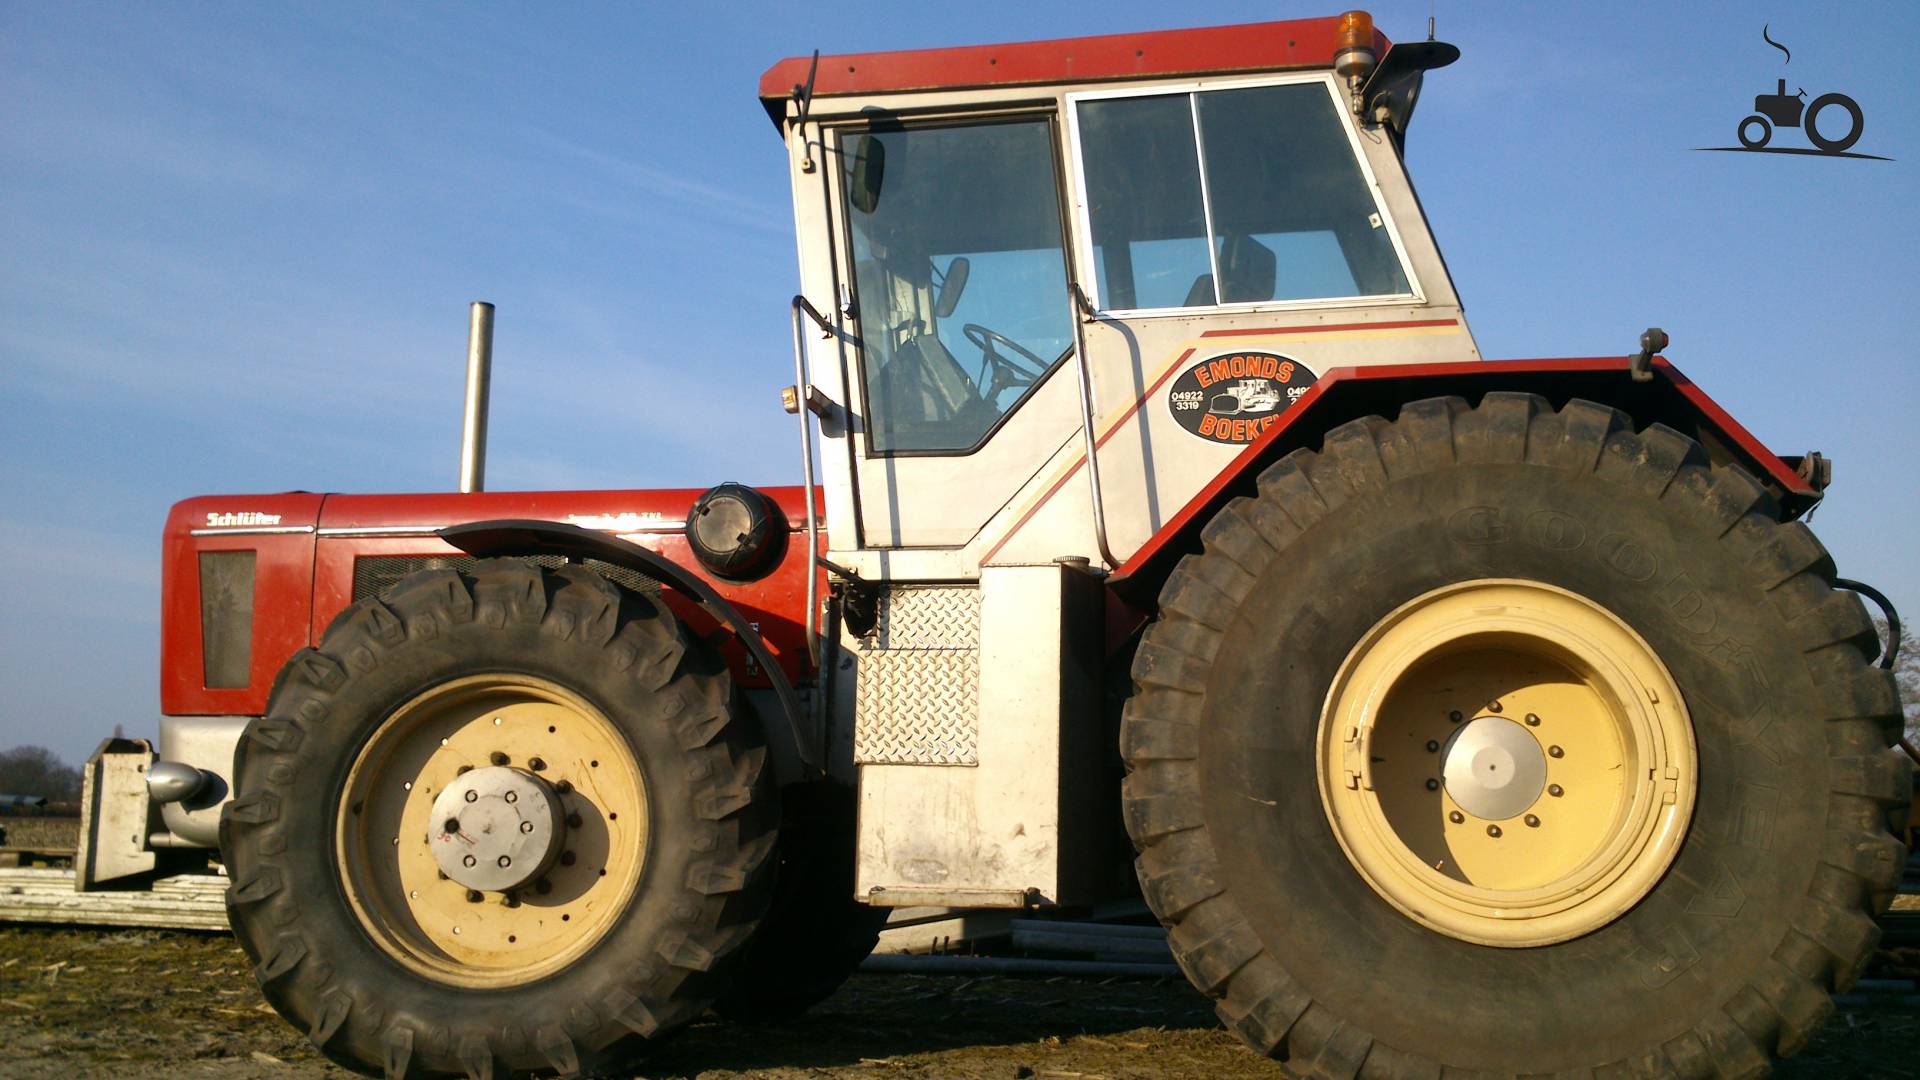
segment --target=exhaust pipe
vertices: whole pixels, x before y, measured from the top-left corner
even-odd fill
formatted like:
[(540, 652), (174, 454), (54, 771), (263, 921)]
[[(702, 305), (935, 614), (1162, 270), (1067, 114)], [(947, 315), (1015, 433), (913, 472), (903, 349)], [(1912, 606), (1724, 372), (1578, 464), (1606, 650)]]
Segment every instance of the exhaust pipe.
[(464, 407), (460, 457), (459, 492), (476, 493), (484, 490), (485, 459), (494, 315), (494, 305), (476, 301), (471, 304)]

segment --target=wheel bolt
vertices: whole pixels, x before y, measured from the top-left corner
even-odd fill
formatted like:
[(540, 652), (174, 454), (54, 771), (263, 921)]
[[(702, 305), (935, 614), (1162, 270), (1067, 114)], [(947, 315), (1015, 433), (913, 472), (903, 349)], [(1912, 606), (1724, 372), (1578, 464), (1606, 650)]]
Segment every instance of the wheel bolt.
[(1564, 794), (1564, 790), (1559, 784), (1553, 784), (1548, 787), (1548, 794), (1553, 797), (1559, 797)]
[(505, 895), (503, 902), (504, 906), (508, 908), (516, 908), (520, 906), (521, 902), (515, 894), (509, 893)]
[(1436, 779), (1430, 778), (1425, 783), (1426, 789), (1430, 791), (1438, 790), (1440, 786), (1440, 781)]
[(448, 875), (442, 870), (437, 870), (436, 872), (439, 880), (449, 880)]
[(552, 891), (552, 883), (546, 879), (542, 878), (535, 883), (535, 888), (536, 892), (542, 895), (546, 895)]
[(1463, 719), (1463, 713), (1457, 710), (1449, 712), (1449, 720), (1454, 723), (1460, 723)]
[(1429, 740), (1426, 744), (1426, 748), (1428, 752), (1437, 752), (1440, 746), (1439, 742), (1434, 740)]
[(1488, 711), (1497, 714), (1503, 712), (1503, 705), (1496, 700), (1489, 703), (1487, 706)]
[(572, 786), (568, 780), (560, 779), (554, 782), (553, 786), (555, 791), (559, 794), (564, 795), (572, 791)]
[(1502, 836), (1502, 829), (1497, 825), (1489, 824), (1486, 830), (1488, 835), (1493, 838), (1498, 838)]
[(1557, 759), (1564, 756), (1564, 751), (1559, 745), (1553, 745), (1548, 748), (1549, 756)]
[(1540, 824), (1540, 819), (1535, 815), (1531, 814), (1527, 814), (1523, 820), (1528, 827), (1538, 828)]
[(465, 793), (465, 801), (470, 802), (475, 802), (478, 798), (478, 794), (476, 790), (469, 789)]
[(472, 867), (478, 864), (475, 856), (469, 854), (463, 857), (463, 865), (467, 867)]
[(528, 760), (528, 767), (535, 772), (542, 771), (546, 768), (546, 764), (542, 758), (536, 756)]
[(1528, 713), (1525, 717), (1525, 723), (1529, 726), (1539, 726), (1541, 721), (1537, 714)]
[(448, 818), (444, 824), (443, 832), (450, 834), (457, 834), (460, 830), (460, 823), (458, 818)]
[(473, 766), (462, 764), (457, 770), (456, 775), (463, 775), (473, 770)]
[(510, 789), (505, 792), (503, 797), (505, 802), (512, 803), (517, 802), (518, 795), (516, 791)]
[(507, 868), (511, 866), (511, 859), (509, 856), (503, 855), (497, 859), (497, 865), (502, 868)]
[(504, 766), (510, 763), (510, 757), (501, 751), (494, 751), (489, 755), (489, 759), (492, 765), (497, 766)]
[(577, 811), (567, 814), (566, 823), (569, 828), (577, 828), (581, 827), (583, 820), (581, 816)]
[(576, 862), (576, 856), (574, 852), (570, 851), (563, 851), (559, 858), (559, 862), (563, 865), (570, 866)]
[(522, 821), (520, 827), (520, 831), (524, 834), (533, 832), (534, 824), (532, 821)]
[(1464, 816), (1462, 812), (1455, 810), (1449, 813), (1448, 817), (1452, 823), (1459, 824), (1464, 822)]
[(480, 902), (485, 898), (479, 890), (469, 889), (466, 894), (467, 901), (471, 903), (476, 903)]

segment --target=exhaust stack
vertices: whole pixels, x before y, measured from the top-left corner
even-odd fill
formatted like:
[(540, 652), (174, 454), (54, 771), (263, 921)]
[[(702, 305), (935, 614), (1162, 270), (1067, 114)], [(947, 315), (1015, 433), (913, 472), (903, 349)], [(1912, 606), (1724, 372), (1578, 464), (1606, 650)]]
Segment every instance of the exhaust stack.
[(494, 318), (494, 305), (477, 301), (471, 303), (462, 435), (460, 453), (459, 492), (474, 493), (484, 490), (485, 458)]

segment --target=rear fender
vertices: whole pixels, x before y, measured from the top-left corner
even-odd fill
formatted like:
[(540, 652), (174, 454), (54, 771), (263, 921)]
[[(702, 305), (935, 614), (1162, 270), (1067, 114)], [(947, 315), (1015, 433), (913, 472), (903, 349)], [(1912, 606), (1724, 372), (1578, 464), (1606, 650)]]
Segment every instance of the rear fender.
[(1802, 460), (1777, 457), (1662, 356), (1652, 358), (1652, 378), (1644, 383), (1630, 378), (1628, 357), (1578, 359), (1490, 361), (1413, 365), (1388, 365), (1336, 369), (1321, 376), (1293, 406), (1120, 566), (1109, 579), (1119, 598), (1142, 617), (1153, 609), (1159, 588), (1181, 556), (1199, 549), (1198, 531), (1225, 502), (1254, 490), (1257, 475), (1268, 465), (1297, 448), (1317, 448), (1328, 430), (1368, 414), (1392, 418), (1406, 402), (1456, 394), (1475, 404), (1492, 390), (1538, 393), (1557, 407), (1577, 398), (1621, 409), (1640, 427), (1660, 422), (1700, 442), (1712, 462), (1743, 465), (1778, 501), (1785, 519), (1799, 516), (1821, 501), (1821, 487), (1797, 470)]
[(733, 633), (768, 679), (800, 763), (812, 775), (822, 768), (821, 740), (809, 713), (802, 705), (792, 683), (761, 636), (738, 610), (699, 578), (666, 557), (613, 535), (568, 524), (529, 519), (505, 519), (462, 524), (437, 531), (443, 541), (476, 557), (505, 557), (549, 555), (594, 559), (638, 571), (678, 591)]

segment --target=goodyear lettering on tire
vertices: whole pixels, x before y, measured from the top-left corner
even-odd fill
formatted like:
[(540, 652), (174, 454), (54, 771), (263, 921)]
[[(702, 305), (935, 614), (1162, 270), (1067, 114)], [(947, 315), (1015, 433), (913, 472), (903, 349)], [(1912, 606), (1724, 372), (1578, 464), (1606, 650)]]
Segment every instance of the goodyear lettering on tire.
[(1242, 351), (1201, 359), (1175, 379), (1167, 401), (1170, 412), (1180, 427), (1201, 438), (1229, 445), (1250, 444), (1275, 423), (1282, 412), (1305, 393), (1318, 376), (1300, 361), (1273, 353)]

